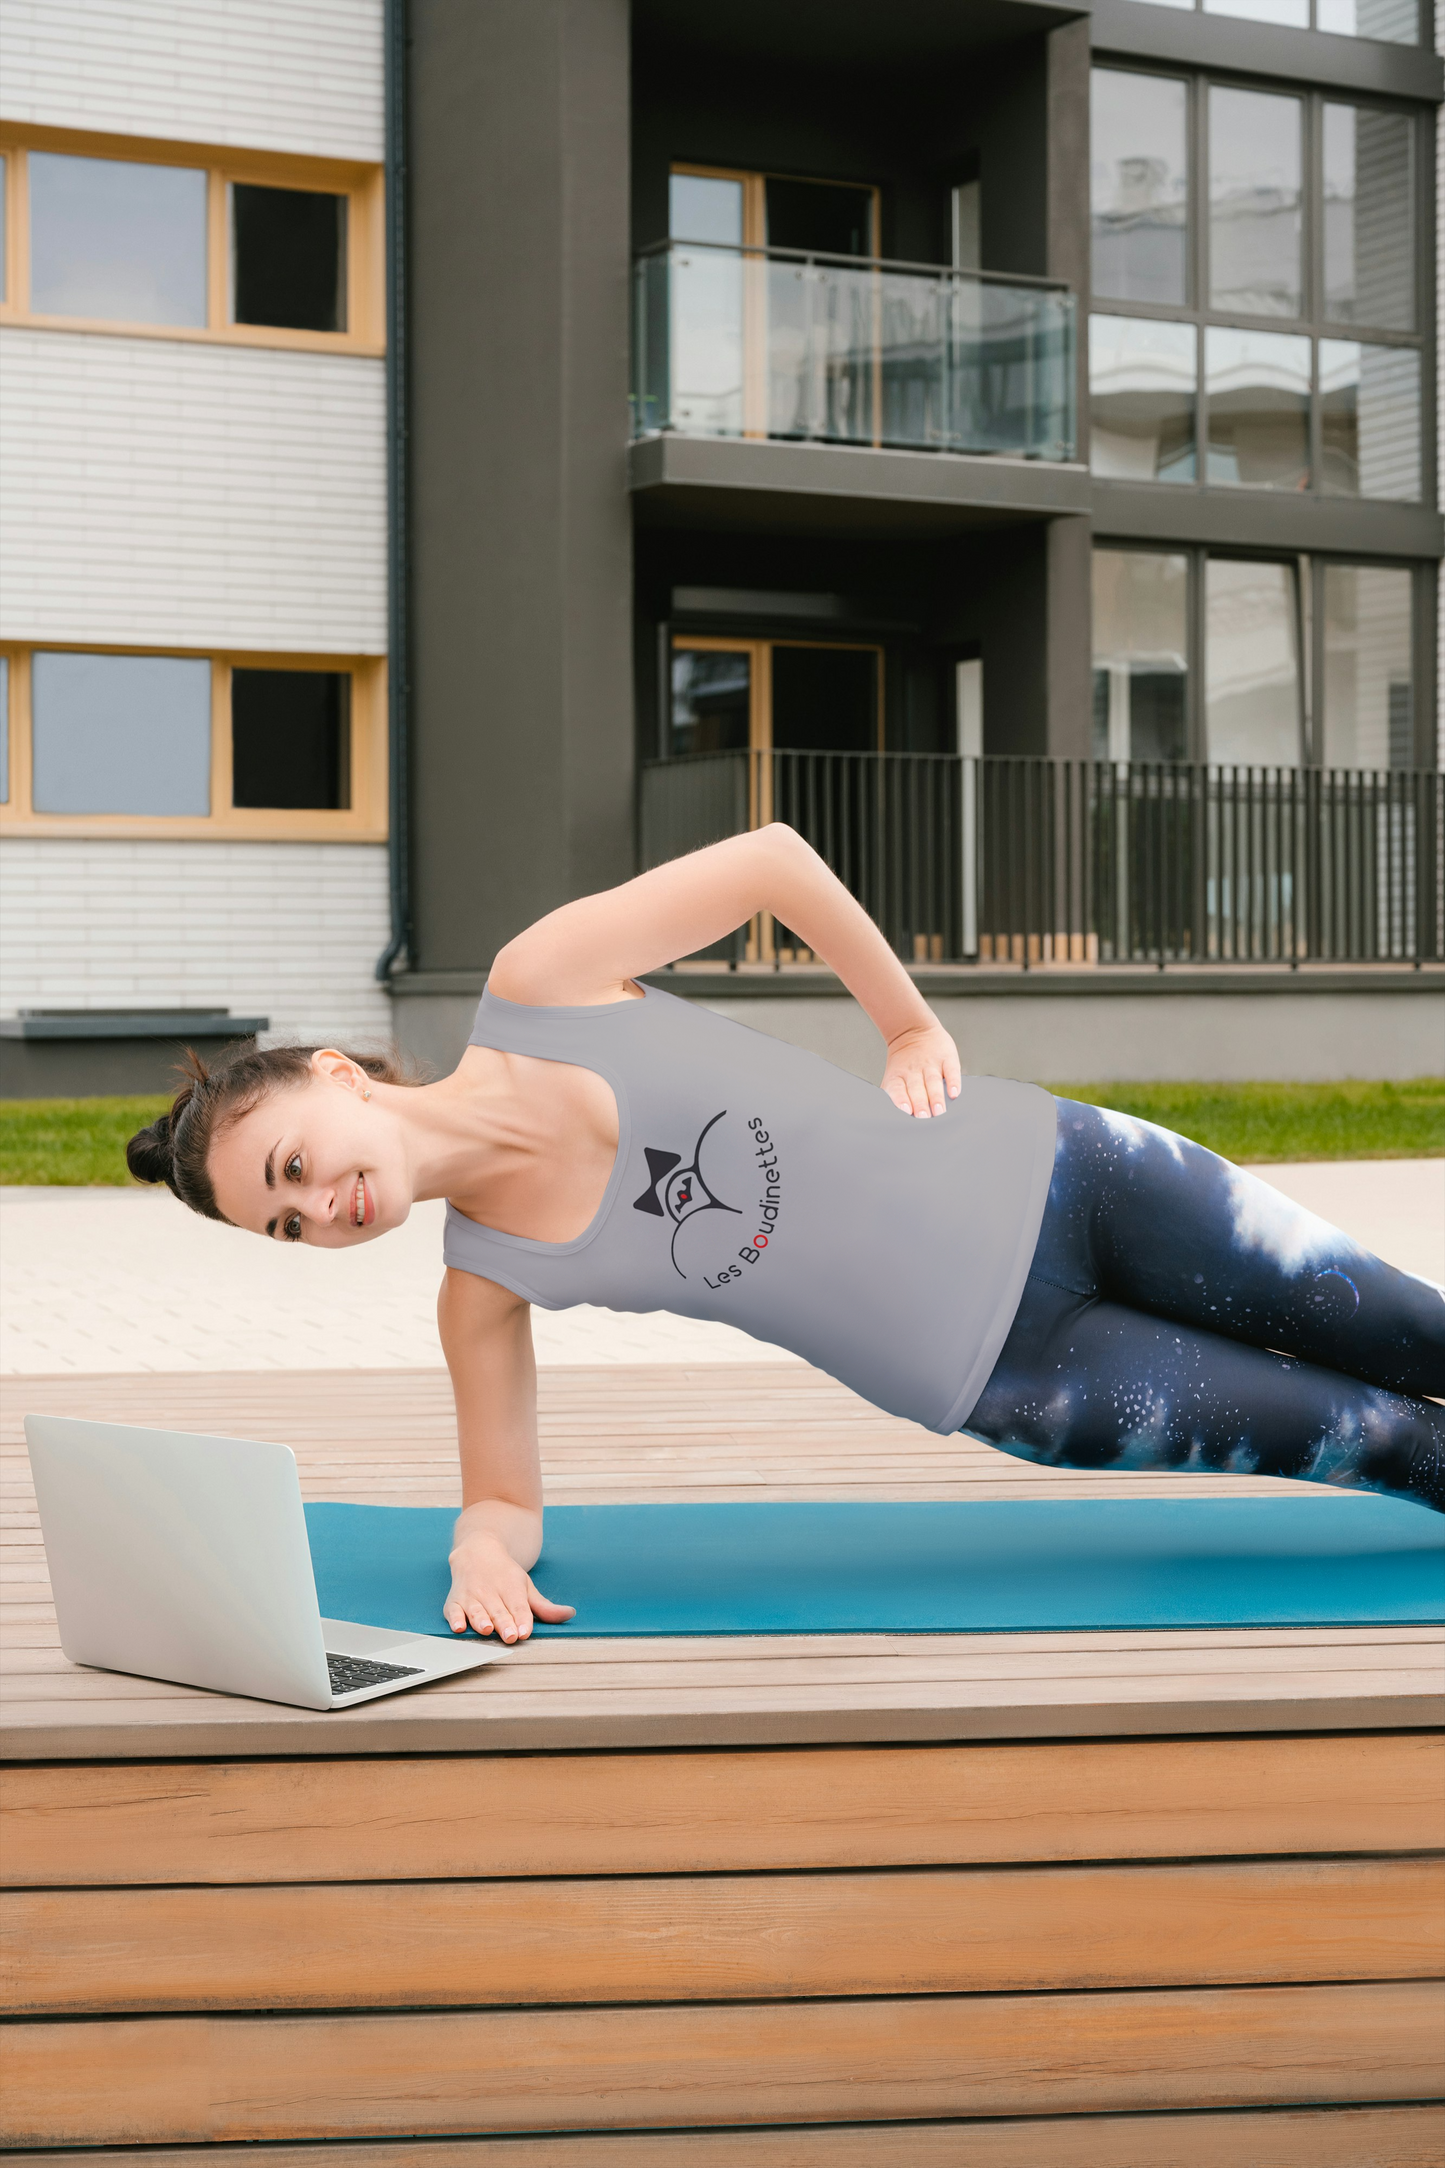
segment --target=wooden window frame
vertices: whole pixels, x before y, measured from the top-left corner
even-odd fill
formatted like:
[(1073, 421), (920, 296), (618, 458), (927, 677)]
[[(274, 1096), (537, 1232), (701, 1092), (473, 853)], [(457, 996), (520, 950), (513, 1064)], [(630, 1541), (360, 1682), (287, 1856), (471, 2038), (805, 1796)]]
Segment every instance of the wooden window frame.
[[(6, 158), (6, 291), (0, 298), (0, 323), (41, 329), (197, 343), (381, 356), (385, 351), (384, 230), (384, 173), (379, 165), (193, 143), (181, 143), (0, 122), (0, 153)], [(205, 171), (207, 178), (207, 321), (204, 327), (44, 314), (30, 310), (30, 215), (28, 154), (37, 151)], [(347, 330), (335, 333), (232, 323), (229, 187), (238, 182), (343, 195), (347, 202), (346, 271)]]
[[(24, 644), (0, 643), (9, 663), (10, 801), (0, 808), (0, 835), (230, 841), (247, 840), (386, 842), (388, 831), (388, 763), (386, 665), (384, 658), (311, 654), (205, 650), (44, 641)], [(46, 814), (33, 810), (32, 705), (31, 657), (35, 652), (157, 656), (207, 660), (211, 666), (211, 812), (207, 815), (112, 814)], [(232, 804), (231, 672), (238, 668), (345, 673), (350, 676), (350, 806), (342, 810), (239, 808)]]

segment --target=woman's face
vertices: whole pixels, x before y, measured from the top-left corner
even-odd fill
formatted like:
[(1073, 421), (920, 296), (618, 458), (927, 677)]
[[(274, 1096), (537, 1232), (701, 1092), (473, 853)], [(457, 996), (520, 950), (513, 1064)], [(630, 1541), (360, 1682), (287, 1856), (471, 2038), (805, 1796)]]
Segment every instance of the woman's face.
[(318, 1055), (306, 1082), (274, 1092), (218, 1134), (210, 1149), (209, 1169), (219, 1208), (234, 1225), (279, 1241), (298, 1241), (317, 1247), (343, 1248), (371, 1240), (406, 1220), (412, 1200), (410, 1172), (400, 1123), (388, 1103), (392, 1095), (339, 1056)]

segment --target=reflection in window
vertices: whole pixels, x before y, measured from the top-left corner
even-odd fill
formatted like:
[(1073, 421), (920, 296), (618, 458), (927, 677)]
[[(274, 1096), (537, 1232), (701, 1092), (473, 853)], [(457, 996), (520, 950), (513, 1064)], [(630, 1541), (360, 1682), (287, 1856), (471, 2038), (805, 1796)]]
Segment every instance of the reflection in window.
[(1196, 332), (1192, 324), (1096, 315), (1090, 318), (1090, 462), (1093, 473), (1115, 479), (1189, 482), (1196, 476)]
[(670, 753), (675, 756), (746, 749), (750, 741), (751, 687), (751, 657), (747, 651), (695, 649), (675, 647), (672, 660)]
[(325, 332), (346, 330), (346, 198), (338, 194), (237, 183), (231, 188), (232, 222), (233, 322), (244, 324)]
[(1187, 757), (1187, 680), (1188, 559), (1182, 555), (1098, 548), (1093, 555), (1093, 752), (1095, 758), (1178, 761)]
[(1316, 28), (1320, 31), (1411, 45), (1419, 44), (1419, 14), (1417, 0), (1316, 0)]
[(1208, 422), (1206, 477), (1209, 483), (1293, 490), (1305, 489), (1309, 481), (1310, 340), (1306, 337), (1209, 326), (1205, 334), (1205, 364)]
[(1420, 498), (1420, 354), (1415, 349), (1322, 339), (1319, 350), (1322, 417), (1323, 489), (1330, 494), (1413, 501)]
[[(717, 435), (740, 435), (743, 429), (744, 373), (744, 268), (742, 258), (704, 247), (694, 254), (677, 252), (671, 271), (671, 409), (673, 425), (681, 430)], [(739, 249), (744, 239), (744, 189), (740, 179), (675, 173), (670, 176), (670, 230), (672, 238)]]
[(211, 665), (207, 659), (39, 652), (32, 659), (33, 808), (40, 814), (210, 815)]
[(1324, 642), (1323, 727), (1320, 756), (1325, 767), (1404, 768), (1415, 765), (1414, 718), (1411, 654), (1411, 577), (1410, 571), (1329, 563), (1324, 570), (1323, 634)]
[(350, 673), (238, 668), (232, 671), (232, 804), (242, 808), (344, 810), (350, 806)]
[(1409, 115), (1347, 105), (1325, 104), (1323, 130), (1324, 315), (1331, 320), (1405, 330), (1413, 329), (1413, 126)]
[(206, 228), (207, 174), (201, 170), (35, 152), (29, 154), (31, 309), (38, 314), (201, 328), (207, 323)]
[(1204, 12), (1294, 28), (1309, 29), (1309, 0), (1204, 0)]
[(1302, 313), (1301, 102), (1296, 98), (1216, 86), (1209, 91), (1209, 286), (1211, 306), (1229, 312), (1296, 317)]
[(1180, 305), (1187, 301), (1187, 86), (1183, 80), (1097, 68), (1091, 76), (1091, 146), (1092, 288), (1096, 296)]
[(1293, 563), (1250, 562), (1210, 558), (1206, 567), (1205, 682), (1206, 704), (1206, 757), (1211, 763), (1297, 767), (1301, 757), (1301, 716), (1296, 568)]

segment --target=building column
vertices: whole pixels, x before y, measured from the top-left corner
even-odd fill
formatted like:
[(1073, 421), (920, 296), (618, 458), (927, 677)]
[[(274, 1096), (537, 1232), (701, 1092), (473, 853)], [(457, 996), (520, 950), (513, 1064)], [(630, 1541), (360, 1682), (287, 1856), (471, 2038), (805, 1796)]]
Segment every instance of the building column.
[(410, 223), (407, 263), (411, 385), (410, 432), (414, 971), (482, 971), (506, 939), (558, 904), (632, 873), (631, 513), (626, 491), (629, 296), (627, 0), (411, 0)]
[[(1067, 281), (1077, 296), (1076, 407), (1078, 422), (1076, 458), (1088, 461), (1087, 303), (1090, 272), (1089, 170), (1090, 27), (1086, 16), (1050, 32), (1047, 43), (1047, 274)], [(1056, 519), (1049, 526), (1047, 552), (1047, 752), (1056, 757), (1087, 757), (1091, 748), (1091, 523), (1086, 516)]]

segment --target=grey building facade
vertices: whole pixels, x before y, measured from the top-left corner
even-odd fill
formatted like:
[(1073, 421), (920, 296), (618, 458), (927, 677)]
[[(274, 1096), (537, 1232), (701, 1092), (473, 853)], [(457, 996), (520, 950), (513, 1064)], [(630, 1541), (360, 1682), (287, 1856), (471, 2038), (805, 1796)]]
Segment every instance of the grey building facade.
[[(899, 950), (948, 989), (1044, 961), (1074, 980), (1152, 963), (1223, 970), (1322, 969), (1430, 965), (1438, 800), (1419, 797), (1438, 767), (1435, 130), (1442, 69), (1417, 0), (1262, 0), (1239, 13), (1117, 0), (1084, 9), (1017, 0), (796, 0), (706, 8), (696, 0), (394, 0), (390, 26), (393, 210), (393, 939), (384, 964), (402, 1042), (444, 1060), (498, 946), (541, 913), (706, 834), (804, 806), (844, 873), (888, 829), (894, 876), (951, 884), (949, 905), (901, 907)], [(1094, 901), (988, 923), (969, 792), (1135, 789), (1197, 794), (1155, 830), (1206, 917), (1245, 877), (1213, 861), (1219, 770), (1288, 776), (1288, 820), (1320, 834), (1322, 778), (1373, 775), (1377, 819), (1407, 825), (1409, 919), (1354, 943), (1321, 935), (1344, 862), (1310, 860), (1329, 894), (1304, 932), (1305, 859), (1273, 862), (1263, 935), (1209, 951), (1199, 927), (1112, 944)], [(801, 988), (785, 929), (762, 928), (729, 953), (728, 1002)], [(1277, 784), (1261, 782), (1242, 817), (1264, 833)]]

